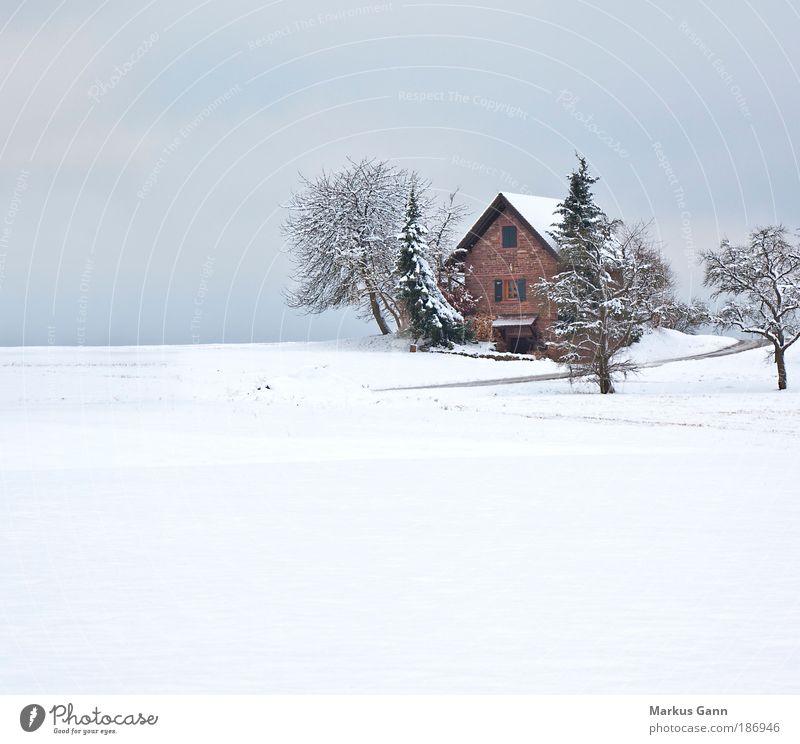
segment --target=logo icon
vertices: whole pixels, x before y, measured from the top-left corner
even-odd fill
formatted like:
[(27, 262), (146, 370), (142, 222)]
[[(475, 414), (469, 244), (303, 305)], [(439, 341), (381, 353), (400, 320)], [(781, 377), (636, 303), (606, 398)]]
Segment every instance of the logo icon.
[(45, 719), (45, 711), (42, 706), (35, 704), (29, 704), (24, 707), (20, 714), (20, 724), (23, 730), (27, 732), (32, 732), (37, 730), (43, 723)]

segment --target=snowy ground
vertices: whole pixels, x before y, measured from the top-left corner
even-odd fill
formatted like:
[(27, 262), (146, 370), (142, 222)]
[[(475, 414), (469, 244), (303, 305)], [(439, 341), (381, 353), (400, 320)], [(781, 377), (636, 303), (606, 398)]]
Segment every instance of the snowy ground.
[[(348, 343), (96, 349), (8, 349), (0, 351), (2, 519), (0, 523), (0, 692), (386, 692), (676, 692), (800, 693), (800, 506), (797, 465), (800, 399), (794, 391), (778, 393), (764, 350), (650, 368), (621, 385), (618, 396), (600, 396), (562, 380), (504, 386), (406, 392), (376, 392), (376, 388), (554, 372), (552, 362), (504, 362), (401, 351), (403, 344), (374, 339)], [(634, 353), (646, 361), (720, 349), (731, 340), (662, 333), (644, 340)], [(800, 364), (796, 352), (789, 356), (789, 384), (800, 383)]]

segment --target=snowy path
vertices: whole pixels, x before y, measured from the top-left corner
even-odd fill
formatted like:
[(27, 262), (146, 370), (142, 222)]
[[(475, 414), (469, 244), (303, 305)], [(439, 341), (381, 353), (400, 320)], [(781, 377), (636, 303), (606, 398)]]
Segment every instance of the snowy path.
[[(449, 388), (478, 387), (516, 384), (540, 381), (550, 381), (570, 378), (570, 372), (556, 372), (552, 373), (466, 381), (430, 384), (424, 385), (377, 388), (376, 392), (404, 391)], [(650, 362), (644, 362), (640, 364), (640, 368), (649, 368), (656, 367), (673, 362), (706, 359), (740, 353), (765, 346), (766, 342), (762, 340), (740, 340), (731, 346), (708, 352), (667, 358)]]

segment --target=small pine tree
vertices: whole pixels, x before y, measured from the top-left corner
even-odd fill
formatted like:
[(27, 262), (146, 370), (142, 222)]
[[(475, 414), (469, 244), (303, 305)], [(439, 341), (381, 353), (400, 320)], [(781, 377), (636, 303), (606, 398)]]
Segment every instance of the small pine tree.
[(425, 255), (428, 247), (425, 240), (426, 228), (419, 223), (420, 211), (416, 190), (413, 184), (408, 199), (404, 226), (398, 238), (401, 244), (397, 268), (399, 276), (398, 289), (399, 297), (408, 316), (410, 331), (415, 338), (424, 339), (432, 344), (451, 348), (454, 342), (464, 343), (468, 335), (463, 316), (451, 306), (438, 286), (434, 272)]

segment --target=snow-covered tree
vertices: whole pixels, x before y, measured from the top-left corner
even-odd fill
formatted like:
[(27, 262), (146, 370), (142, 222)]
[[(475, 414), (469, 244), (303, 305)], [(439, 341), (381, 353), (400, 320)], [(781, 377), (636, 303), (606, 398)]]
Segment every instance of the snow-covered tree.
[(590, 175), (587, 163), (583, 156), (578, 155), (578, 168), (569, 175), (569, 191), (567, 197), (558, 206), (556, 213), (560, 216), (555, 228), (551, 233), (558, 243), (563, 262), (571, 262), (577, 268), (580, 264), (587, 244), (603, 239), (603, 234), (609, 221), (602, 209), (595, 203), (592, 188), (599, 179)]
[(456, 252), (453, 247), (458, 236), (456, 230), (458, 223), (464, 216), (466, 212), (465, 206), (456, 203), (457, 191), (450, 193), (447, 200), (437, 207), (431, 223), (435, 225), (434, 231), (427, 233), (426, 240), (429, 247), (427, 255), (436, 276), (438, 285), (447, 300), (461, 315), (473, 313), (478, 307), (478, 300), (468, 292), (465, 281), (467, 269), (465, 262), (467, 252), (464, 248)]
[(294, 265), (294, 286), (288, 293), (288, 305), (316, 313), (330, 309), (348, 306), (356, 307), (363, 317), (373, 317), (382, 333), (391, 333), (392, 327), (402, 330), (405, 320), (397, 295), (396, 268), (397, 244), (396, 235), (402, 227), (407, 197), (411, 184), (415, 182), (420, 211), (433, 226), (435, 237), (432, 254), (443, 255), (452, 249), (453, 226), (462, 212), (453, 195), (449, 203), (439, 205), (430, 194), (429, 185), (412, 172), (398, 168), (386, 162), (364, 159), (332, 172), (325, 172), (314, 180), (302, 179), (302, 189), (292, 196), (287, 206), (289, 214), (283, 226)]
[(573, 375), (590, 377), (596, 381), (602, 394), (614, 393), (614, 376), (634, 371), (637, 367), (624, 352), (630, 344), (639, 339), (645, 327), (652, 323), (656, 313), (672, 300), (672, 276), (663, 258), (648, 237), (646, 226), (641, 224), (629, 227), (618, 221), (610, 220), (595, 202), (591, 187), (598, 180), (589, 175), (585, 159), (579, 156), (579, 166), (569, 177), (569, 194), (558, 210), (563, 220), (553, 234), (559, 244), (559, 271), (550, 281), (542, 280), (533, 288), (545, 299), (557, 306), (557, 319), (552, 328), (560, 361), (568, 364)]
[(290, 306), (304, 308), (311, 312), (322, 312), (328, 309), (349, 306), (356, 306), (364, 316), (373, 316), (382, 333), (390, 333), (387, 314), (400, 326), (400, 312), (394, 294), (394, 259), (396, 254), (395, 239), (401, 213), (398, 208), (407, 192), (408, 174), (383, 162), (362, 160), (337, 171), (324, 173), (315, 180), (302, 179), (303, 189), (293, 195), (288, 205), (289, 214), (283, 228), (290, 246), (295, 269), (294, 278), (296, 285), (287, 296)]
[(674, 298), (655, 309), (652, 325), (658, 327), (672, 329), (689, 334), (696, 332), (698, 328), (711, 322), (711, 316), (707, 303), (697, 298), (693, 298), (687, 303)]
[(463, 316), (450, 305), (438, 285), (436, 275), (427, 257), (430, 249), (425, 239), (428, 230), (420, 223), (421, 215), (415, 185), (412, 181), (407, 204), (405, 220), (402, 230), (398, 236), (400, 247), (397, 265), (398, 281), (398, 295), (407, 315), (411, 332), (415, 338), (428, 340), (432, 345), (452, 346), (453, 341), (464, 342), (466, 333)]
[(425, 193), (430, 185), (422, 182), (418, 175), (414, 174), (413, 181), (423, 219), (432, 227), (426, 238), (428, 249), (428, 256), (440, 284), (450, 275), (451, 267), (457, 263), (457, 257), (453, 253), (454, 246), (460, 236), (458, 224), (468, 211), (466, 206), (457, 202), (459, 191), (458, 189), (448, 194), (447, 199), (440, 203), (436, 203)]
[(784, 390), (787, 386), (785, 351), (800, 338), (800, 246), (790, 244), (785, 227), (773, 226), (753, 231), (748, 245), (738, 246), (724, 240), (719, 249), (703, 252), (702, 257), (705, 263), (705, 285), (713, 288), (713, 297), (726, 300), (722, 306), (712, 317), (713, 322), (724, 328), (735, 328), (743, 332), (763, 337), (771, 343), (778, 376), (778, 390)]

